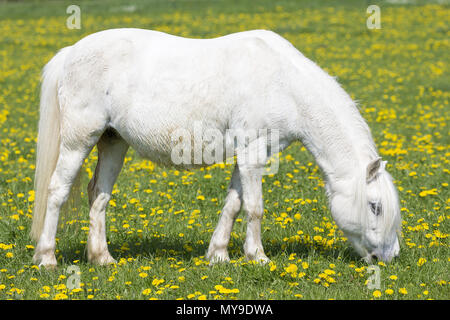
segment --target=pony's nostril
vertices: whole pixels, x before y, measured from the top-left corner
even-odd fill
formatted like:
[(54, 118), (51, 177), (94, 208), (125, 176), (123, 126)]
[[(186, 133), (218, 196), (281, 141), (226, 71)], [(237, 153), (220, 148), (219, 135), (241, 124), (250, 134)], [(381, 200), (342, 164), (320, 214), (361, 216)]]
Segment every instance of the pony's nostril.
[(378, 256), (374, 254), (373, 255), (372, 253), (371, 258), (376, 261), (377, 259), (378, 261)]

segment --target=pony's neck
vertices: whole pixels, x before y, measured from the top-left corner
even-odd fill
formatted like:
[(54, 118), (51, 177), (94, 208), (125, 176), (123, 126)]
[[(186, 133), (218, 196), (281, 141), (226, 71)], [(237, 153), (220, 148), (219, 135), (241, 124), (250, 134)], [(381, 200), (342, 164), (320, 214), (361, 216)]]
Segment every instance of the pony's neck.
[(367, 125), (357, 109), (356, 105), (345, 92), (340, 99), (335, 99), (324, 103), (324, 98), (320, 99), (321, 104), (312, 106), (308, 109), (313, 113), (308, 119), (306, 129), (303, 133), (301, 140), (313, 155), (321, 168), (326, 178), (328, 187), (333, 191), (337, 191), (340, 187), (340, 182), (348, 181), (354, 179), (358, 179), (365, 170), (370, 161), (374, 160), (377, 156), (376, 148)]
[(298, 118), (296, 119), (299, 129), (297, 133), (298, 137), (314, 156), (325, 175), (332, 189), (335, 181), (354, 179), (356, 174), (362, 172), (371, 160), (377, 157), (376, 149), (369, 128), (359, 112), (355, 103), (334, 78), (329, 75), (316, 64), (292, 47), (286, 50), (286, 54), (292, 64), (291, 82), (295, 84), (293, 96), (297, 104)]

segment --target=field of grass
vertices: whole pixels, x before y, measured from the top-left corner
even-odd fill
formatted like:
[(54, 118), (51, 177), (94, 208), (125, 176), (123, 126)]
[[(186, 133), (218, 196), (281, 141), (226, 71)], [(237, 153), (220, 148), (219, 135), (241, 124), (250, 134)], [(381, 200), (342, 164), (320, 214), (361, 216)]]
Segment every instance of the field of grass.
[[(449, 5), (422, 1), (374, 2), (381, 7), (381, 29), (369, 30), (366, 26), (368, 1), (308, 1), (304, 0), (260, 1), (212, 1), (180, 0), (114, 1), (78, 1), (81, 11), (81, 30), (66, 28), (67, 8), (73, 1), (0, 2), (0, 299), (449, 299), (450, 228), (449, 169), (449, 22)], [(235, 224), (229, 249), (232, 262), (209, 267), (204, 255), (221, 210), (233, 166), (218, 165), (191, 172), (162, 168), (140, 158), (131, 149), (115, 187), (107, 214), (107, 234), (110, 252), (119, 263), (106, 267), (93, 266), (87, 262), (85, 245), (89, 228), (87, 195), (83, 193), (83, 204), (76, 219), (63, 219), (57, 235), (58, 269), (51, 271), (39, 268), (31, 262), (35, 244), (29, 237), (34, 197), (33, 184), (39, 98), (39, 78), (42, 67), (58, 50), (93, 32), (115, 27), (136, 27), (157, 30), (188, 37), (213, 37), (250, 29), (270, 29), (284, 36), (302, 52), (335, 77), (360, 105), (362, 115), (368, 122), (381, 156), (388, 161), (387, 169), (393, 176), (400, 195), (403, 221), (400, 256), (389, 264), (379, 263), (380, 287), (370, 289), (366, 284), (372, 273), (368, 265), (357, 257), (331, 218), (320, 172), (311, 155), (299, 144), (294, 144), (280, 155), (280, 171), (276, 175), (263, 177), (265, 216), (262, 224), (264, 249), (272, 262), (264, 266), (243, 259), (246, 218), (241, 212)], [(94, 149), (84, 167), (84, 187), (94, 170), (97, 155)], [(73, 288), (72, 264), (79, 268), (80, 287)]]

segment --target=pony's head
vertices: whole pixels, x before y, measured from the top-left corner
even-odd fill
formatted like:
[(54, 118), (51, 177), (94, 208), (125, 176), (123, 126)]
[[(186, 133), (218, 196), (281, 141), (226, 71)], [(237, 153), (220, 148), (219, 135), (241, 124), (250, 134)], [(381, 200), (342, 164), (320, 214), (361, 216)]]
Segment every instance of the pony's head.
[(330, 195), (330, 204), (333, 217), (340, 228), (358, 253), (369, 263), (375, 258), (387, 262), (399, 254), (399, 241), (398, 237), (401, 220), (397, 192), (390, 175), (385, 169), (385, 162), (378, 158), (368, 164), (363, 172), (359, 172), (353, 180), (339, 183), (339, 188)]

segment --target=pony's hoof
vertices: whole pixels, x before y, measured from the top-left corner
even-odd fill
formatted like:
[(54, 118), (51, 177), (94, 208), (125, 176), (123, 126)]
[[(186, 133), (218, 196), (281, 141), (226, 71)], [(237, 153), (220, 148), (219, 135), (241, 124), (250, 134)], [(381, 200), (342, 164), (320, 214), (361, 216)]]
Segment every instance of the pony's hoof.
[(247, 254), (246, 257), (247, 260), (250, 261), (255, 261), (262, 265), (264, 265), (271, 262), (271, 261), (265, 254), (261, 254), (251, 255)]
[(210, 261), (210, 266), (219, 263), (229, 262), (230, 260), (228, 253), (226, 250), (217, 250), (215, 251), (206, 255), (206, 259)]
[(38, 265), (39, 268), (43, 267), (48, 270), (55, 270), (57, 266), (57, 263), (55, 255), (53, 254), (49, 256), (48, 255), (44, 256), (41, 256), (37, 254), (35, 254), (33, 258), (33, 262)]
[(108, 252), (98, 255), (94, 255), (90, 256), (88, 260), (89, 260), (90, 263), (102, 266), (102, 265), (106, 265), (118, 263), (117, 262)]
[(257, 261), (261, 264), (264, 265), (270, 263), (271, 261), (268, 257), (264, 255), (263, 257), (259, 257)]

